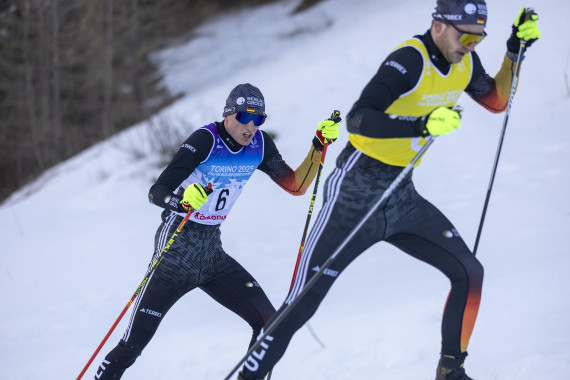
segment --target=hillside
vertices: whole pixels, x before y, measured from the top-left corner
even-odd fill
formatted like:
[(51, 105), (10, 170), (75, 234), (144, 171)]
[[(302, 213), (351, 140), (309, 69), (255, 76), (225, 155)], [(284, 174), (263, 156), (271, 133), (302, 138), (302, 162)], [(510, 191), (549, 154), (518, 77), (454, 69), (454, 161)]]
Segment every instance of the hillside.
[[(153, 241), (161, 210), (147, 202), (147, 191), (164, 166), (153, 146), (149, 123), (141, 123), (59, 165), (8, 200), (0, 209), (0, 296), (3, 300), (0, 321), (0, 361), (5, 379), (56, 380), (75, 378), (141, 281), (152, 254)], [(567, 114), (570, 104), (568, 82), (570, 45), (563, 39), (570, 31), (563, 15), (570, 14), (570, 2), (554, 0), (537, 4), (543, 37), (528, 51), (509, 121), (505, 142), (478, 254), (486, 270), (482, 302), (466, 365), (469, 374), (478, 380), (565, 380), (570, 372), (570, 334), (567, 327), (570, 304), (568, 298), (570, 257), (565, 237), (570, 224), (569, 184), (570, 135)], [(276, 142), (285, 160), (295, 168), (306, 153), (317, 124), (335, 108), (346, 114), (387, 53), (402, 41), (429, 28), (433, 3), (416, 0), (394, 2), (330, 0), (292, 17), (295, 0), (230, 14), (200, 28), (200, 38), (172, 46), (153, 58), (161, 63), (166, 85), (175, 93), (183, 91), (187, 94), (157, 117), (190, 133), (192, 129), (220, 118), (226, 95), (238, 83), (249, 82), (258, 86), (265, 96), (269, 118), (263, 129), (277, 134)], [(439, 352), (441, 314), (450, 285), (443, 275), (382, 242), (363, 254), (342, 274), (310, 323), (326, 347), (321, 348), (305, 327), (296, 334), (283, 360), (276, 366), (272, 380), (291, 379), (433, 379)], [(222, 379), (245, 351), (250, 333), (248, 325), (197, 290), (185, 296), (169, 313), (151, 344), (122, 379)], [(254, 175), (221, 231), (225, 249), (253, 274), (276, 306), (280, 305), (288, 290), (311, 194), (295, 198), (282, 191), (260, 171)], [(417, 190), (449, 216), (469, 246), (473, 245), (504, 115), (492, 115), (465, 96), (459, 102), (465, 107), (462, 129), (437, 140), (414, 175)], [(477, 50), (488, 72), (493, 76), (501, 64), (511, 23), (522, 4), (509, 0), (489, 3), (488, 37)], [(91, 378), (104, 355), (119, 341), (128, 320), (126, 315), (84, 378)], [(328, 150), (323, 182), (348, 138), (343, 127), (338, 141)], [(315, 208), (320, 210), (321, 193)]]

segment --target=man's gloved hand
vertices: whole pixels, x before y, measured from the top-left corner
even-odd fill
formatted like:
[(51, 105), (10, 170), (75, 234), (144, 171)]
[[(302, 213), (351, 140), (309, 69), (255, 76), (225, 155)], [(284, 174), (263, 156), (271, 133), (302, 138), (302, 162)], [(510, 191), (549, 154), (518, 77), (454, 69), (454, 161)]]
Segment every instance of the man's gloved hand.
[(457, 110), (444, 107), (438, 107), (429, 114), (423, 117), (425, 124), (425, 128), (429, 134), (433, 136), (442, 135), (446, 135), (453, 131), (453, 130), (461, 128), (461, 115)]
[(190, 209), (197, 210), (201, 208), (204, 203), (208, 200), (206, 191), (200, 183), (195, 183), (188, 186), (187, 187), (184, 192), (183, 198), (180, 203), (181, 207), (186, 211), (190, 211)]
[(539, 18), (538, 14), (531, 8), (522, 8), (517, 15), (514, 23), (512, 27), (512, 33), (510, 37), (507, 41), (507, 47), (508, 51), (514, 54), (518, 54), (520, 46), (520, 41), (521, 39), (526, 41), (525, 49), (526, 48), (530, 47), (535, 41), (541, 37), (541, 34), (537, 22)]
[(314, 147), (320, 150), (327, 144), (334, 142), (338, 138), (339, 132), (339, 125), (342, 120), (340, 117), (340, 111), (334, 111), (330, 118), (319, 123), (313, 142)]

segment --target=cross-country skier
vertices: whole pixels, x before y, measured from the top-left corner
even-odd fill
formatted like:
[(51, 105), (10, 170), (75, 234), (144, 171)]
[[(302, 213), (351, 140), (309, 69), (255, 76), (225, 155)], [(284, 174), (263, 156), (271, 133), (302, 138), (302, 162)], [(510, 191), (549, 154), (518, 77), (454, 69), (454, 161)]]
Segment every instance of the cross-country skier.
[(448, 219), (435, 207), (416, 192), (410, 173), (382, 206), (374, 213), (340, 252), (331, 266), (314, 284), (285, 317), (281, 317), (282, 310), (294, 300), (306, 284), (370, 209), (425, 142), (428, 136), (445, 135), (460, 127), (460, 115), (453, 107), (464, 90), (478, 103), (492, 112), (501, 112), (506, 109), (521, 39), (525, 39), (527, 48), (541, 36), (537, 26), (538, 17), (534, 12), (522, 10), (516, 16), (501, 68), (494, 78), (487, 75), (474, 49), (486, 36), (487, 7), (484, 0), (438, 0), (430, 29), (426, 33), (407, 40), (390, 53), (367, 85), (347, 116), (347, 125), (350, 141), (337, 159), (337, 167), (327, 179), (323, 206), (305, 245), (293, 287), (281, 308), (268, 322), (268, 327), (278, 315), (281, 321), (246, 361), (239, 375), (240, 380), (262, 379), (283, 355), (292, 336), (314, 313), (339, 274), (361, 253), (377, 242), (386, 241), (412, 256), (440, 270), (451, 282), (451, 289), (443, 315), (441, 356), (436, 372), (436, 380), (469, 380), (463, 365), (479, 307), (483, 277), (483, 268)]
[[(132, 365), (153, 336), (168, 310), (186, 293), (198, 287), (218, 302), (245, 320), (253, 330), (252, 345), (266, 320), (276, 311), (257, 281), (234, 259), (224, 251), (220, 238), (220, 227), (254, 171), (258, 169), (270, 176), (281, 188), (293, 195), (302, 195), (316, 176), (320, 163), (323, 147), (337, 138), (340, 119), (326, 120), (320, 123), (306, 158), (294, 172), (282, 158), (274, 142), (267, 133), (259, 129), (266, 119), (264, 97), (258, 88), (246, 82), (237, 86), (229, 93), (223, 113), (223, 122), (210, 123), (191, 134), (149, 191), (149, 202), (163, 208), (162, 221), (155, 235), (154, 257), (160, 254), (189, 209), (195, 210), (187, 223), (175, 239), (136, 300), (129, 324), (123, 337), (115, 348), (109, 352), (96, 372), (95, 380), (120, 379), (126, 369)], [(203, 188), (212, 183), (213, 193), (208, 196)]]

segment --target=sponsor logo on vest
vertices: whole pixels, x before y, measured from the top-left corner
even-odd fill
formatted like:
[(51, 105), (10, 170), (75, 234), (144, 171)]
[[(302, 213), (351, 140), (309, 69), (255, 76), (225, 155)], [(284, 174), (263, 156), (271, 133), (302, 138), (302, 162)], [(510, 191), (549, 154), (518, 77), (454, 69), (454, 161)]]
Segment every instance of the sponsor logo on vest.
[(251, 142), (249, 146), (252, 148), (256, 148), (260, 145), (259, 144), (256, 138), (254, 137)]
[(462, 61), (457, 64), (457, 70), (458, 72), (462, 72), (466, 70), (467, 69), (464, 64), (463, 61)]
[(194, 212), (192, 215), (194, 219), (199, 220), (216, 220), (223, 221), (226, 219), (226, 215), (221, 216), (219, 215), (205, 215), (201, 213), (197, 212)]
[(237, 165), (232, 166), (220, 165), (213, 165), (211, 168), (211, 172), (216, 173), (240, 173), (251, 172), (255, 170), (255, 167), (252, 165), (241, 165), (237, 166)]
[(422, 94), (422, 100), (417, 104), (423, 106), (436, 106), (445, 105), (451, 102), (455, 102), (459, 98), (463, 91), (461, 90), (454, 91), (449, 91), (438, 94)]

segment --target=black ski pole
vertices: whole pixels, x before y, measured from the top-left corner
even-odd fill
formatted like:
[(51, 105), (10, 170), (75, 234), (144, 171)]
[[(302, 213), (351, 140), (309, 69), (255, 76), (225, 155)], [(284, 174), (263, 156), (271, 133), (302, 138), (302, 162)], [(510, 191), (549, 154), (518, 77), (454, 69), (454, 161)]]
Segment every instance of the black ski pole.
[[(506, 129), (514, 95), (517, 86), (518, 78), (518, 74), (522, 57), (526, 43), (525, 39), (521, 39), (514, 73), (507, 106), (506, 112), (503, 123), (500, 137), (496, 153), (491, 175), (483, 208), (473, 250), (473, 255), (476, 255), (488, 206), (499, 160), (505, 135)], [(531, 7), (525, 10), (526, 17), (530, 17), (534, 11)]]
[(340, 252), (376, 210), (392, 193), (396, 188), (410, 172), (414, 166), (435, 140), (435, 136), (431, 136), (426, 139), (426, 144), (420, 148), (418, 152), (410, 162), (392, 182), (375, 204), (357, 225), (353, 228), (349, 234), (325, 262), (321, 265), (320, 269), (305, 285), (299, 295), (294, 298), (292, 302), (286, 305), (281, 312), (277, 315), (270, 325), (266, 326), (262, 329), (262, 333), (241, 360), (234, 366), (229, 374), (223, 380), (230, 380), (231, 377), (256, 349), (263, 344), (264, 339), (269, 335), (290, 312), (304, 295), (309, 291), (323, 274), (334, 262)]

